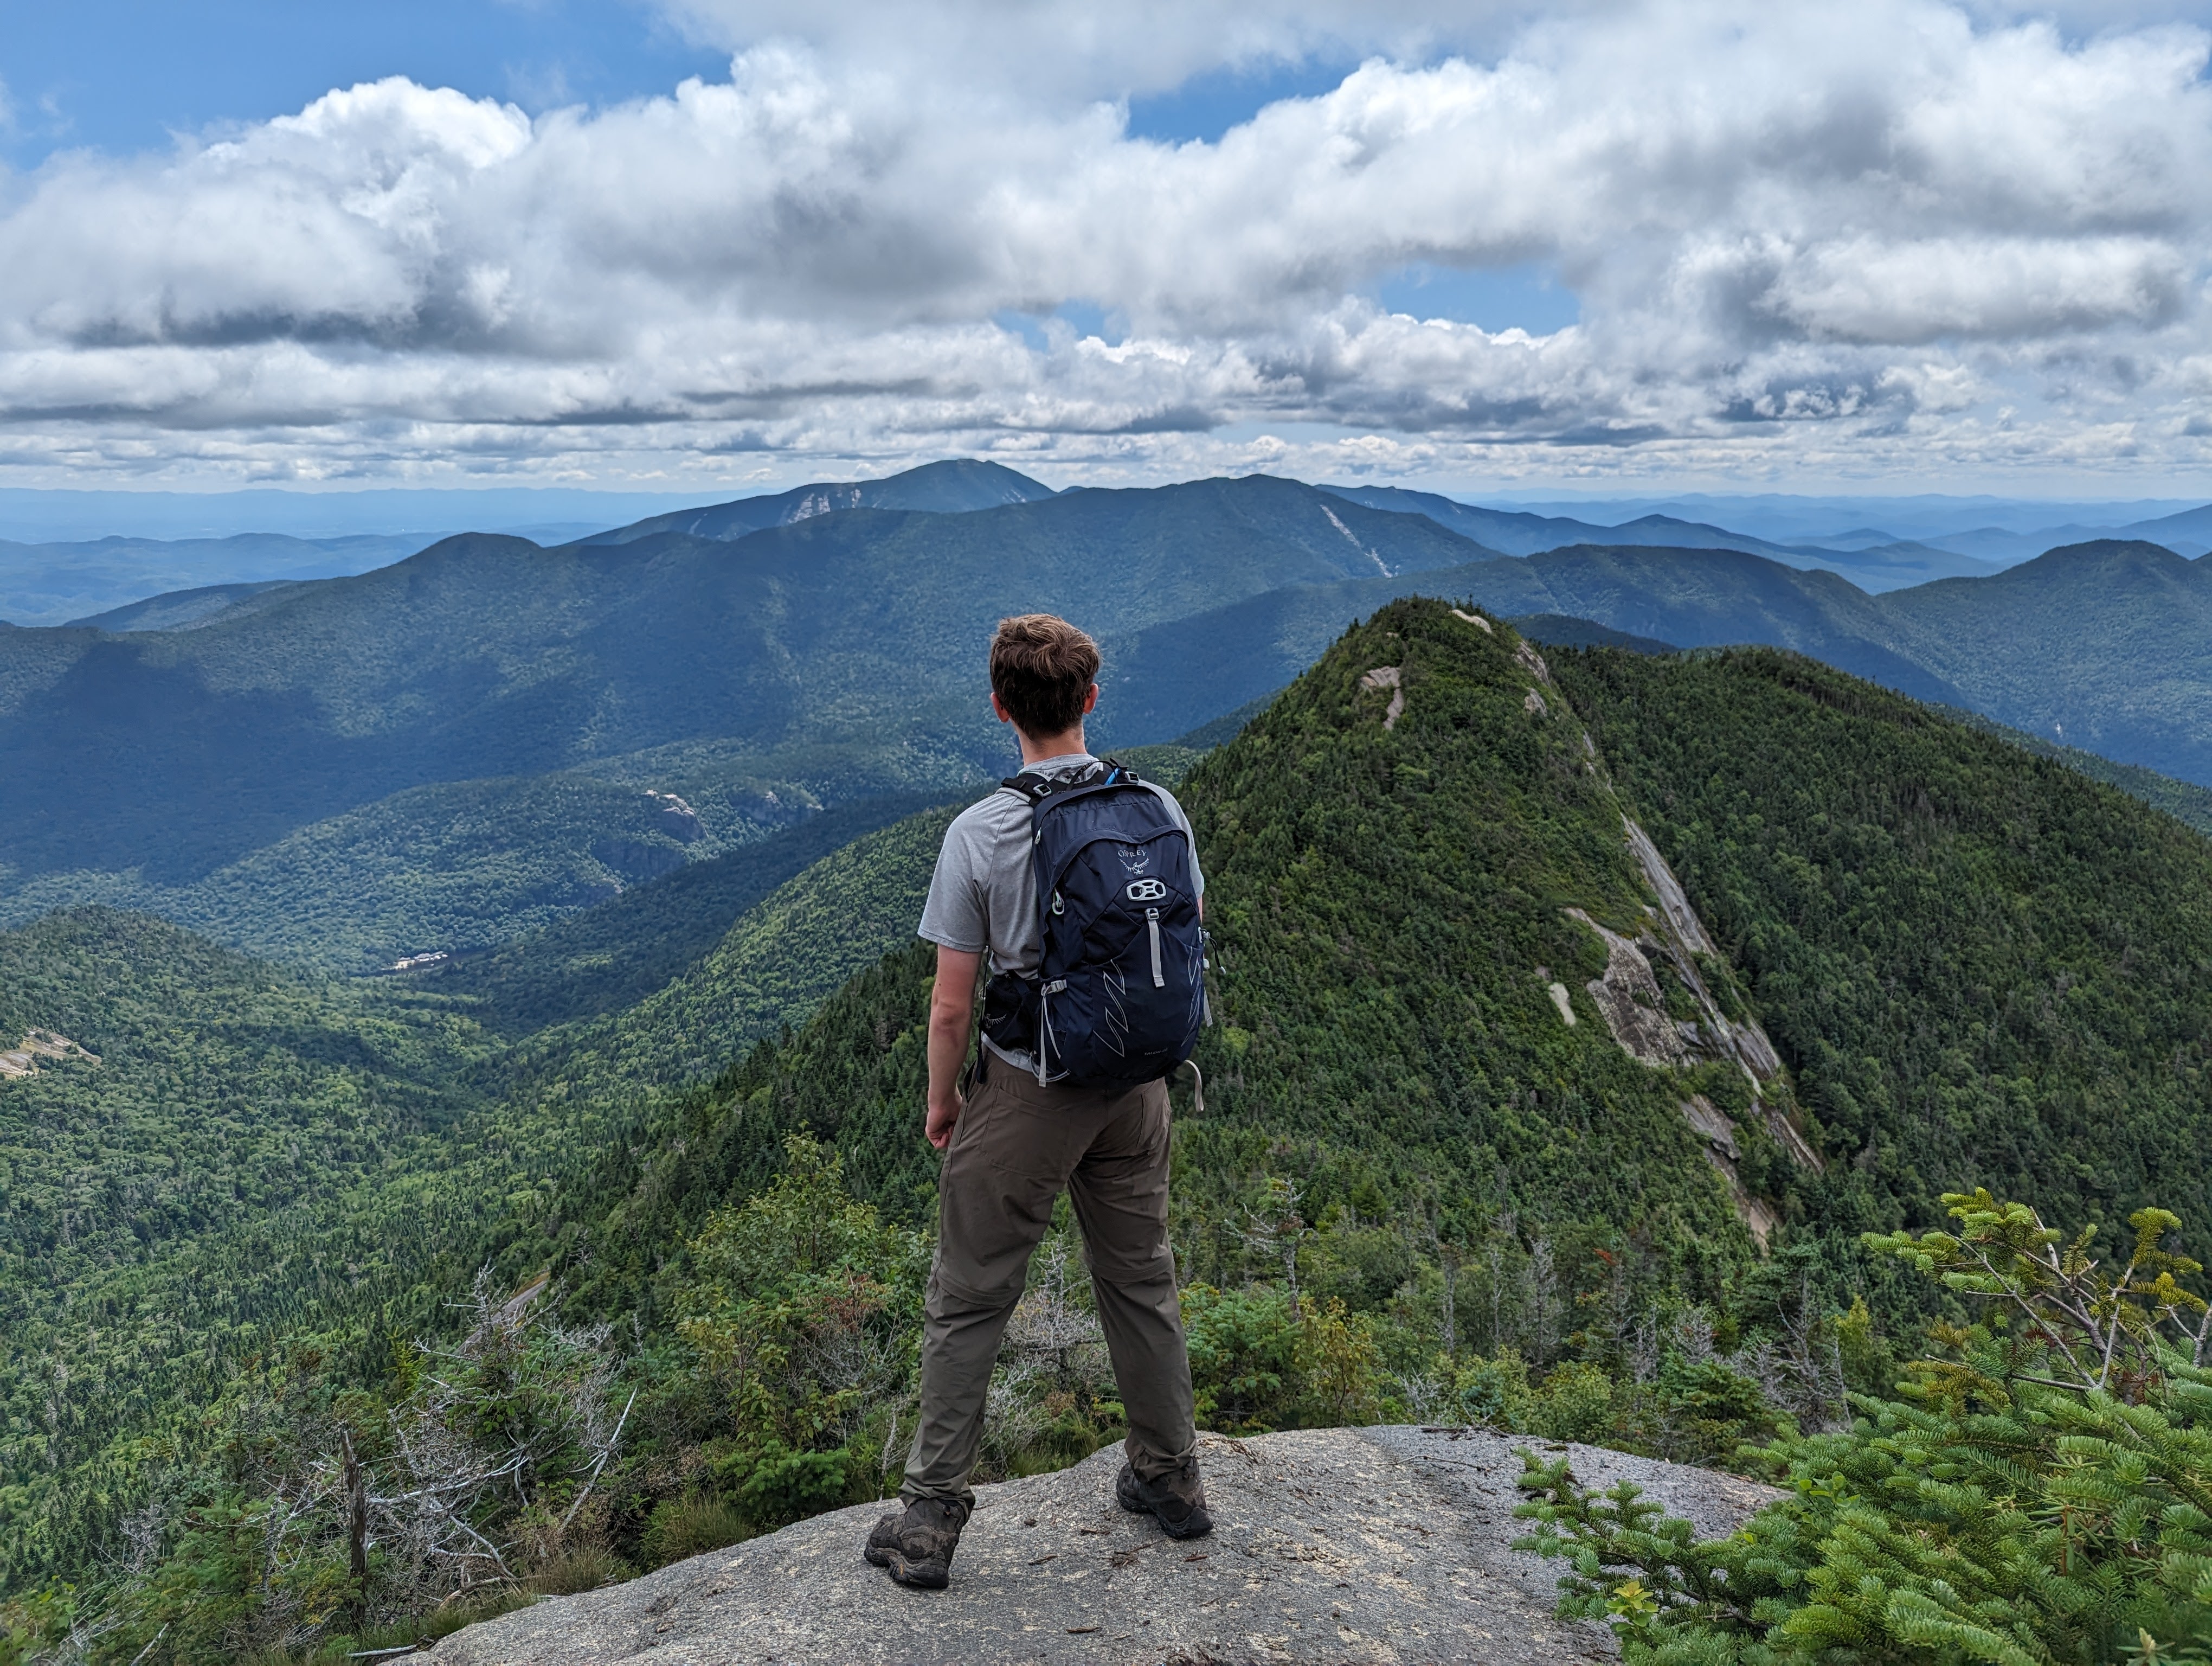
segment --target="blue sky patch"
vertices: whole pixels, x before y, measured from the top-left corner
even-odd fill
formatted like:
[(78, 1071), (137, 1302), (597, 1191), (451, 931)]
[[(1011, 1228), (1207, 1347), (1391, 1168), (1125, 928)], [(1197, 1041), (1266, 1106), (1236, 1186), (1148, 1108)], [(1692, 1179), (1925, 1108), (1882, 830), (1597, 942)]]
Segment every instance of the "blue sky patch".
[(1127, 324), (1121, 313), (1107, 312), (1093, 301), (1075, 299), (1060, 304), (1048, 313), (1038, 314), (1005, 308), (994, 315), (994, 322), (1001, 328), (1018, 335), (1033, 351), (1049, 351), (1048, 323), (1057, 320), (1069, 326), (1077, 339), (1095, 336), (1111, 347), (1120, 345), (1127, 337)]
[(1533, 335), (1547, 334), (1580, 320), (1579, 298), (1559, 282), (1556, 270), (1547, 263), (1530, 262), (1502, 269), (1463, 269), (1417, 262), (1387, 276), (1373, 287), (1372, 295), (1386, 309), (1422, 319), (1441, 318), (1476, 325), (1492, 333), (1516, 326)]
[(1268, 105), (1285, 99), (1314, 97), (1335, 90), (1356, 64), (1308, 59), (1291, 64), (1276, 63), (1241, 69), (1224, 69), (1195, 76), (1170, 92), (1129, 100), (1127, 132), (1131, 137), (1170, 143), (1217, 142), (1230, 130), (1249, 120)]
[(669, 90), (687, 76), (726, 78), (728, 55), (686, 42), (641, 5), (617, 0), (381, 0), (371, 5), (285, 0), (70, 0), (62, 4), (0, 0), (0, 85), (5, 85), (9, 119), (0, 125), (0, 156), (17, 168), (33, 167), (57, 149), (89, 148), (118, 155), (167, 147), (170, 133), (295, 112), (331, 89), (395, 75), (515, 103), (532, 113), (576, 103), (602, 106)]

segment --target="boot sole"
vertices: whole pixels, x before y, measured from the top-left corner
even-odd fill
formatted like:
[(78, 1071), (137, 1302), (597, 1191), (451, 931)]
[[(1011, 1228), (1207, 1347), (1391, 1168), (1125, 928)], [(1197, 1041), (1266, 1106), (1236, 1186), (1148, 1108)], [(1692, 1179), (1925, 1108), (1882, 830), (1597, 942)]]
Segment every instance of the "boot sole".
[(1183, 1541), (1209, 1536), (1214, 1529), (1210, 1518), (1194, 1519), (1187, 1518), (1181, 1525), (1172, 1522), (1155, 1510), (1146, 1512), (1152, 1515), (1166, 1535), (1172, 1540)]
[(1210, 1535), (1214, 1528), (1209, 1516), (1200, 1516), (1195, 1512), (1179, 1524), (1171, 1521), (1154, 1505), (1127, 1492), (1117, 1483), (1115, 1493), (1117, 1504), (1127, 1513), (1152, 1516), (1170, 1539), (1185, 1541)]
[(896, 1553), (890, 1553), (883, 1565), (887, 1566), (894, 1581), (909, 1588), (927, 1590), (943, 1590), (949, 1584), (949, 1571), (923, 1564), (910, 1563)]

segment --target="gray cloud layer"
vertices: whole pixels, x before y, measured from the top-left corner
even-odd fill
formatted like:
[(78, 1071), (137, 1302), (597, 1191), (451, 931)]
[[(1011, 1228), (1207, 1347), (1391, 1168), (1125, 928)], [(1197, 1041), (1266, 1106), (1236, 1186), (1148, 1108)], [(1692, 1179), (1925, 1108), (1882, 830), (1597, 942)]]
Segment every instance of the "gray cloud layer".
[[(865, 459), (983, 449), (1073, 478), (1269, 465), (1340, 474), (1569, 473), (1595, 467), (1856, 475), (2027, 470), (2177, 477), (2203, 469), (2212, 441), (2212, 323), (2205, 307), (2212, 198), (2212, 98), (2203, 28), (2142, 21), (2090, 37), (1923, 1), (1583, 6), (1531, 21), (1502, 8), (1175, 5), (925, 0), (898, 9), (684, 0), (684, 21), (733, 47), (730, 79), (615, 109), (543, 116), (398, 79), (333, 92), (296, 114), (138, 159), (69, 155), (0, 184), (0, 471), (404, 476), (495, 468), (552, 477), (742, 474), (732, 456)], [(1277, 103), (1210, 145), (1132, 140), (1115, 94), (1315, 49), (1376, 52), (1327, 96)], [(1474, 268), (1546, 262), (1582, 299), (1583, 322), (1541, 337), (1389, 313), (1366, 298), (1378, 277), (1415, 261)], [(1127, 320), (1121, 341), (1000, 323), (1073, 301)]]

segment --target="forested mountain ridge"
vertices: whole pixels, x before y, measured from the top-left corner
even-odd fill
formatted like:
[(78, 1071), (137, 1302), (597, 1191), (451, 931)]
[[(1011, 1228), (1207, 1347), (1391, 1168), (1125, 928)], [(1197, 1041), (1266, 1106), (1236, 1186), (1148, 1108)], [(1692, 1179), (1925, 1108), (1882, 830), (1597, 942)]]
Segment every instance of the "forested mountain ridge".
[(1051, 489), (1001, 465), (973, 459), (954, 459), (922, 465), (878, 480), (842, 483), (816, 483), (778, 493), (659, 515), (578, 540), (588, 544), (623, 544), (668, 531), (722, 541), (826, 514), (861, 508), (957, 514), (1037, 501), (1054, 496)]
[(2150, 544), (2094, 543), (2057, 549), (1986, 579), (1957, 579), (1869, 596), (1830, 572), (1796, 570), (1743, 551), (1575, 547), (1439, 572), (1356, 577), (1331, 587), (1291, 587), (1251, 596), (1134, 633), (1108, 666), (1106, 688), (1153, 721), (1170, 723), (1200, 704), (1225, 710), (1281, 685), (1318, 654), (1341, 620), (1413, 593), (1464, 595), (1506, 617), (1559, 614), (1687, 648), (1755, 643), (1791, 650), (1920, 699), (1982, 714), (2004, 724), (2200, 785), (2212, 784), (2212, 569)]
[(38, 873), (132, 870), (167, 885), (192, 879), (312, 823), (412, 787), (574, 768), (635, 775), (695, 800), (735, 781), (840, 798), (957, 783), (1003, 749), (974, 687), (977, 647), (1007, 608), (1048, 607), (1135, 628), (1235, 594), (1360, 572), (1455, 565), (1482, 551), (1424, 519), (1364, 510), (1291, 483), (1257, 477), (1137, 492), (1086, 492), (957, 516), (863, 509), (818, 516), (726, 544), (663, 532), (628, 544), (541, 550), (522, 539), (465, 536), (361, 578), (301, 586), (248, 617), (185, 633), (115, 638), (86, 631), (9, 632), (0, 641), (0, 737), (21, 783), (0, 824), (0, 854), (18, 883)]
[(1172, 727), (1201, 708), (1228, 709), (1281, 687), (1316, 659), (1348, 618), (1414, 593), (1465, 596), (1501, 617), (1564, 616), (1581, 618), (1638, 637), (1685, 648), (1767, 641), (1846, 667), (1924, 698), (1965, 704), (1957, 690), (1894, 650), (1881, 604), (1831, 573), (1796, 570), (1742, 551), (1574, 547), (1520, 558), (1485, 560), (1437, 572), (1358, 577), (1329, 586), (1285, 587), (1147, 628), (1121, 640), (1102, 677), (1103, 703), (1142, 724)]
[(1605, 548), (1676, 548), (1731, 550), (1763, 556), (1786, 566), (1838, 573), (1872, 594), (1953, 576), (1984, 576), (1998, 569), (1995, 563), (1923, 544), (1883, 540), (1875, 548), (1781, 543), (1711, 524), (1654, 513), (1607, 526), (1571, 517), (1504, 511), (1462, 503), (1439, 495), (1389, 487), (1331, 485), (1322, 489), (1371, 508), (1421, 514), (1506, 555), (1532, 555), (1581, 545)]
[(2033, 733), (2204, 785), (2212, 785), (2212, 721), (2208, 721), (2208, 691), (2212, 691), (2212, 566), (2143, 541), (2100, 540), (2056, 549), (1985, 581), (1948, 581), (1880, 599), (1911, 633), (1911, 654), (1960, 691), (1958, 702)]
[[(1273, 692), (1309, 665), (1345, 620), (1413, 590), (1467, 596), (1508, 617), (1555, 615), (1685, 648), (1758, 641), (1794, 649), (1905, 691), (2148, 767), (2212, 781), (2212, 682), (2198, 568), (2142, 545), (2060, 550), (2000, 576), (1869, 595), (1828, 573), (1798, 570), (1744, 551), (1581, 546), (1503, 560), (1431, 518), (1267, 477), (996, 502), (1029, 489), (950, 464), (868, 486), (937, 509), (842, 508), (729, 538), (639, 523), (619, 542), (543, 550), (523, 539), (466, 536), (371, 575), (264, 591), (182, 631), (117, 635), (76, 629), (0, 632), (0, 743), (15, 768), (0, 823), (0, 922), (85, 901), (155, 911), (233, 944), (327, 972), (363, 972), (418, 953), (483, 952), (689, 862), (717, 857), (825, 806), (884, 794), (943, 793), (997, 765), (1004, 740), (981, 707), (975, 657), (992, 622), (1008, 608), (1052, 607), (1099, 626), (1108, 658), (1097, 738), (1114, 746), (1165, 739)], [(648, 793), (680, 798), (694, 821), (672, 836)]]

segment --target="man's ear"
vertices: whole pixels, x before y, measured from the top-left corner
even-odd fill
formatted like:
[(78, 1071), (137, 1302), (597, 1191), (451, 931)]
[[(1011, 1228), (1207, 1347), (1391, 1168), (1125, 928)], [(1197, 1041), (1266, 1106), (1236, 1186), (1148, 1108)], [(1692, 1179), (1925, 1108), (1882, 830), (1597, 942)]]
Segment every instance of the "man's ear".
[(1088, 689), (1082, 710), (1086, 715), (1094, 710), (1099, 696), (1099, 689), (1094, 682)]
[(993, 690), (990, 696), (990, 705), (998, 720), (1003, 723), (1012, 723), (1011, 714), (1007, 710), (996, 691)]

